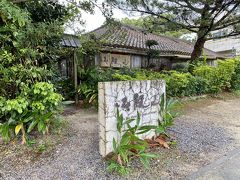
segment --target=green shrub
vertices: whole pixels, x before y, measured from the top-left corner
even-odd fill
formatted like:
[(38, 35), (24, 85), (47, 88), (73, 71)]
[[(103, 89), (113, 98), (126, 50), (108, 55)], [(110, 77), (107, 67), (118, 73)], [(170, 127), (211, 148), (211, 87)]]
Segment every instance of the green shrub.
[(173, 64), (172, 69), (173, 70), (175, 70), (179, 72), (188, 72), (188, 65), (187, 64), (179, 63), (175, 63), (177, 64)]
[(176, 71), (172, 71), (170, 75), (165, 78), (167, 86), (167, 91), (169, 96), (184, 96), (186, 93), (189, 82), (189, 78), (191, 78), (191, 74), (187, 73), (180, 73)]
[(201, 77), (189, 76), (189, 81), (184, 95), (187, 96), (200, 95), (204, 94), (208, 92), (208, 85), (207, 80)]
[[(95, 94), (97, 93), (97, 83), (103, 81), (110, 81), (143, 80), (150, 80), (163, 79), (166, 81), (167, 91), (167, 95), (173, 97), (192, 96), (196, 95), (200, 95), (208, 93), (213, 93), (215, 94), (224, 91), (233, 89), (234, 90), (240, 89), (240, 59), (236, 58), (223, 61), (218, 59), (218, 66), (215, 67), (209, 66), (205, 63), (197, 65), (194, 70), (193, 74), (175, 71), (168, 71), (156, 72), (148, 70), (140, 69), (127, 69), (125, 68), (117, 70), (111, 69), (104, 70), (102, 69), (89, 70), (86, 76), (85, 80), (83, 79), (81, 94), (83, 95), (81, 96), (86, 98), (87, 94), (83, 92), (85, 91), (89, 93), (90, 91), (95, 98), (96, 98)], [(90, 95), (87, 96), (91, 97)]]
[(162, 79), (166, 79), (168, 75), (169, 74), (165, 74), (167, 71), (164, 73), (165, 72), (161, 73), (152, 71), (149, 71), (145, 70), (144, 72), (146, 75), (147, 79), (151, 80)]
[(139, 70), (127, 68), (122, 68), (118, 70), (112, 70), (122, 75), (126, 75), (130, 76), (134, 78), (136, 77), (136, 72)]
[(22, 143), (26, 143), (26, 134), (30, 133), (36, 126), (38, 131), (44, 134), (48, 132), (51, 121), (54, 120), (54, 115), (58, 112), (60, 104), (62, 100), (62, 96), (54, 91), (53, 85), (45, 82), (38, 82), (30, 87), (26, 86), (22, 86), (20, 94), (16, 98), (12, 99), (7, 99), (3, 97), (0, 97), (0, 117), (4, 120), (0, 125), (0, 132), (2, 136), (6, 141), (10, 140), (11, 136), (14, 136), (12, 132), (15, 131), (15, 135), (18, 135), (21, 129), (22, 135)]
[(82, 69), (80, 69), (78, 73), (78, 75), (80, 78), (81, 83), (78, 87), (77, 93), (79, 94), (81, 100), (82, 99), (86, 99), (91, 105), (92, 103), (97, 106), (98, 88), (98, 82), (102, 82), (115, 80), (114, 79), (114, 75), (113, 77), (114, 70), (110, 69), (106, 69), (106, 70), (96, 67), (92, 68)]
[(205, 93), (219, 93), (221, 90), (221, 83), (220, 78), (218, 74), (219, 71), (218, 70), (216, 67), (212, 67), (207, 65), (203, 65), (196, 68), (195, 68), (193, 73), (196, 77), (201, 78), (206, 80), (207, 86), (207, 92)]
[(233, 76), (235, 75), (236, 61), (232, 59), (229, 59), (224, 61), (220, 60), (218, 62), (218, 67), (217, 65), (219, 80), (220, 78), (221, 89), (224, 90), (230, 90), (231, 86), (231, 81)]
[(235, 68), (235, 72), (232, 77), (231, 82), (231, 88), (234, 90), (240, 90), (240, 59), (239, 57), (235, 59), (235, 66), (236, 64)]
[(31, 132), (34, 128), (43, 133), (47, 133), (52, 119), (53, 120), (62, 99), (61, 95), (54, 92), (53, 84), (45, 83), (50, 79), (52, 79), (53, 73), (52, 69), (56, 59), (61, 55), (61, 49), (59, 45), (63, 32), (63, 22), (58, 22), (53, 18), (53, 23), (49, 22), (35, 22), (34, 19), (31, 19), (30, 14), (27, 9), (17, 5), (7, 0), (1, 0), (0, 7), (0, 27), (1, 31), (0, 40), (1, 44), (0, 53), (0, 132), (4, 140), (8, 141), (12, 137), (19, 134), (21, 130), (22, 136), (22, 142), (25, 143), (27, 134)]
[(200, 66), (196, 68), (195, 67), (194, 74), (197, 78), (198, 77), (205, 79), (208, 85), (207, 92), (208, 93), (218, 93), (224, 90), (229, 90), (231, 87), (231, 79), (235, 72), (235, 61), (233, 60), (227, 60), (223, 61), (219, 60), (218, 62), (218, 66), (216, 67), (209, 66), (205, 65)]
[(68, 77), (61, 77), (61, 75), (57, 76), (59, 77), (54, 78), (54, 81), (53, 82), (56, 88), (56, 91), (61, 94), (64, 98), (66, 100), (70, 100), (74, 99), (75, 95), (76, 91), (75, 93), (74, 83), (72, 79)]
[(128, 75), (123, 74), (123, 75), (118, 73), (114, 73), (112, 76), (114, 80), (123, 81), (132, 80), (136, 80), (136, 78), (134, 78)]
[(137, 119), (130, 119), (128, 118), (124, 119), (122, 114), (117, 109), (117, 131), (121, 138), (117, 142), (117, 140), (113, 138), (113, 152), (109, 154), (110, 160), (108, 161), (108, 165), (107, 169), (110, 171), (115, 171), (123, 175), (128, 174), (130, 170), (130, 163), (133, 158), (139, 158), (142, 163), (147, 169), (150, 165), (149, 160), (152, 158), (158, 157), (156, 155), (151, 153), (147, 152), (149, 145), (147, 141), (139, 138), (138, 135), (149, 132), (149, 131), (154, 130), (156, 135), (151, 139), (154, 139), (159, 136), (164, 135), (170, 137), (167, 133), (167, 129), (173, 125), (174, 119), (177, 116), (176, 109), (178, 102), (172, 99), (165, 101), (164, 97), (162, 96), (159, 106), (160, 119), (158, 121), (158, 125), (147, 125), (141, 126), (140, 120), (140, 115), (141, 114), (137, 113)]
[(78, 94), (80, 95), (80, 99), (88, 100), (86, 101), (90, 104), (94, 104), (92, 105), (97, 106), (98, 100), (97, 102), (98, 98), (97, 100), (98, 94), (98, 88), (96, 83), (96, 86), (92, 86), (85, 82), (84, 82), (78, 86)]
[(174, 120), (177, 117), (178, 113), (176, 112), (176, 108), (178, 105), (179, 104), (178, 101), (171, 99), (170, 99), (165, 102), (163, 96), (160, 103), (159, 111), (160, 109), (160, 117), (163, 117), (160, 119), (158, 119), (158, 124), (155, 128), (156, 135), (161, 135), (163, 134), (168, 136), (167, 132), (167, 128), (173, 126)]

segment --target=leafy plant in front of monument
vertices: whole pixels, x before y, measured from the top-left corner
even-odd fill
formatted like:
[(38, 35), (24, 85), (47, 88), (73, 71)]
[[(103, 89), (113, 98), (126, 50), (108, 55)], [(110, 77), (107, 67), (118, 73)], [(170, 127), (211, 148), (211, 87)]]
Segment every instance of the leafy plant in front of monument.
[[(122, 175), (125, 175), (129, 173), (131, 169), (130, 163), (133, 158), (139, 158), (142, 163), (146, 168), (149, 167), (149, 162), (151, 158), (154, 158), (158, 156), (156, 155), (151, 153), (147, 153), (147, 150), (149, 146), (147, 142), (146, 141), (139, 138), (138, 135), (141, 134), (145, 133), (153, 129), (155, 127), (151, 126), (140, 126), (140, 116), (139, 112), (136, 119), (124, 119), (122, 113), (121, 115), (118, 109), (117, 111), (117, 130), (121, 138), (117, 141), (114, 137), (113, 140), (113, 151), (111, 155), (107, 169), (107, 170), (113, 172), (111, 171), (117, 172)], [(133, 125), (130, 124), (135, 124)]]
[(172, 140), (170, 136), (167, 132), (168, 128), (171, 128), (169, 127), (173, 126), (174, 120), (178, 114), (177, 111), (178, 103), (179, 102), (173, 99), (170, 99), (166, 101), (164, 101), (164, 96), (162, 96), (159, 106), (159, 112), (158, 125), (154, 126), (152, 126), (152, 129), (155, 130), (155, 136), (154, 136), (150, 139), (146, 139), (150, 147), (154, 147), (161, 146), (168, 149), (170, 148), (169, 146), (170, 144), (173, 145), (177, 143), (173, 140)]
[(172, 99), (167, 100), (165, 105), (164, 97), (162, 97), (160, 104), (160, 110), (159, 112), (160, 116), (158, 121), (158, 125), (156, 129), (156, 135), (158, 136), (163, 134), (164, 135), (168, 136), (167, 132), (167, 128), (173, 126), (174, 119), (177, 117), (178, 113), (177, 114), (176, 109), (179, 103), (176, 100)]

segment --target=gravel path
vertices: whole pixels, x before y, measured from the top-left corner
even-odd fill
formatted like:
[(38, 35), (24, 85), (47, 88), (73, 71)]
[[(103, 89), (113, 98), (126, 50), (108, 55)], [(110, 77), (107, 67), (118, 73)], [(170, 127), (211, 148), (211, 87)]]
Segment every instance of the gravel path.
[[(183, 179), (189, 174), (195, 171), (200, 167), (209, 163), (233, 149), (240, 146), (240, 99), (220, 100), (212, 99), (214, 100), (198, 100), (197, 102), (187, 103), (184, 107), (184, 114), (177, 119), (175, 125), (170, 131), (172, 135), (176, 136), (178, 143), (177, 147), (170, 150), (160, 148), (156, 150), (161, 156), (152, 162), (151, 169), (146, 170), (137, 164), (130, 177), (123, 177), (129, 179)], [(49, 157), (44, 158), (17, 169), (9, 165), (7, 161), (3, 159), (0, 163), (0, 179), (31, 179), (35, 180), (42, 179), (47, 180), (54, 179), (119, 179), (119, 177), (105, 172), (105, 164), (98, 152), (97, 112), (93, 110), (80, 110), (75, 114), (66, 116), (70, 124), (70, 132), (66, 140), (56, 147)]]
[(36, 180), (40, 179), (45, 180), (66, 179), (92, 179), (94, 176), (94, 179), (101, 179), (102, 177), (106, 177), (104, 170), (105, 168), (104, 163), (98, 152), (98, 134), (96, 122), (97, 122), (97, 112), (92, 110), (79, 110), (76, 114), (67, 116), (67, 119), (70, 123), (71, 126), (67, 141), (57, 146), (50, 158), (40, 160), (39, 162), (29, 166), (25, 167), (18, 172), (14, 171), (5, 172), (6, 179), (29, 179)]

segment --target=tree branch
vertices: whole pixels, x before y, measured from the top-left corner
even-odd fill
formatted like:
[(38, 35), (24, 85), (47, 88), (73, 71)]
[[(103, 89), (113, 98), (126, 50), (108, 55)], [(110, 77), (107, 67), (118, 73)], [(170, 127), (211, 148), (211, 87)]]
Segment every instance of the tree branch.
[(183, 2), (185, 2), (190, 9), (198, 13), (201, 13), (202, 11), (202, 9), (194, 7), (189, 1), (190, 0), (183, 0)]
[(230, 33), (226, 35), (217, 37), (213, 37), (207, 38), (207, 40), (220, 39), (224, 38), (233, 37), (240, 35), (240, 31), (238, 32)]
[(161, 18), (169, 22), (174, 23), (178, 26), (184, 29), (186, 29), (190, 31), (191, 32), (197, 33), (196, 32), (198, 31), (193, 29), (195, 28), (195, 29), (200, 27), (196, 26), (188, 26), (178, 22), (173, 21), (165, 16), (154, 12), (150, 10), (149, 11), (138, 9), (136, 6), (135, 9), (126, 9), (118, 6), (116, 7), (115, 5), (115, 8), (117, 8), (123, 11), (128, 12), (137, 12), (150, 15), (156, 16), (157, 18)]
[(240, 17), (236, 18), (239, 19), (233, 22), (227, 23), (223, 23), (223, 25), (213, 29), (215, 30), (219, 30), (227, 27), (232, 26), (236, 24), (240, 23)]
[(238, 3), (236, 3), (231, 10), (228, 11), (223, 17), (218, 20), (218, 22), (216, 22), (214, 26), (218, 26), (219, 24), (220, 23), (226, 19), (235, 9), (239, 6), (240, 2)]

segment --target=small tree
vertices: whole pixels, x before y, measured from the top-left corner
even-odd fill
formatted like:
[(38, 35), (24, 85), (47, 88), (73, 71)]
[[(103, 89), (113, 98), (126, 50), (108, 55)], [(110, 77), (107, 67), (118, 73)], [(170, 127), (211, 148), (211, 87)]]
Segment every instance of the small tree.
[(156, 58), (159, 54), (159, 51), (155, 49), (153, 49), (153, 45), (154, 46), (158, 45), (158, 42), (154, 40), (147, 40), (145, 43), (145, 44), (148, 48), (147, 53), (147, 68), (150, 68), (151, 63), (150, 65), (151, 58), (152, 59)]
[(219, 30), (230, 27), (233, 29), (226, 34), (219, 37), (219, 38), (224, 37), (235, 36), (240, 34), (239, 24), (240, 22), (240, 14), (238, 13), (238, 9), (240, 4), (240, 0), (206, 0), (202, 1), (190, 0), (164, 0), (160, 1), (152, 0), (143, 0), (139, 1), (133, 0), (107, 0), (107, 2), (116, 7), (122, 10), (130, 12), (136, 12), (150, 15), (159, 19), (167, 20), (166, 21), (174, 26), (178, 29), (185, 29), (189, 31), (197, 34), (197, 39), (193, 51), (191, 55), (191, 61), (193, 62), (198, 59), (201, 55), (204, 44), (207, 40), (213, 38), (209, 35), (211, 31)]

